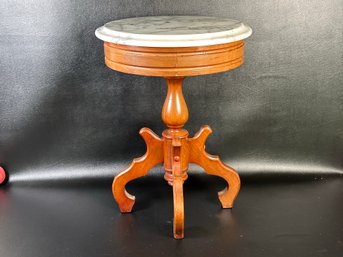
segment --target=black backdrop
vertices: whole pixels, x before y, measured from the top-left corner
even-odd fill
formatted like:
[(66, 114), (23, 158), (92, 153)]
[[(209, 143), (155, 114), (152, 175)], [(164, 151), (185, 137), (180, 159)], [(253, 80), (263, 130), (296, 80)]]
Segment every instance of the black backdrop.
[(40, 179), (78, 178), (83, 176), (110, 177), (133, 157), (144, 153), (144, 143), (137, 134), (141, 127), (147, 126), (160, 133), (164, 128), (160, 115), (167, 88), (163, 79), (123, 74), (111, 70), (104, 65), (102, 42), (94, 36), (95, 29), (108, 21), (127, 17), (157, 15), (201, 15), (230, 17), (244, 21), (253, 28), (254, 33), (246, 42), (245, 64), (236, 70), (224, 73), (189, 78), (184, 81), (184, 92), (190, 111), (190, 118), (185, 127), (193, 133), (204, 124), (209, 124), (215, 130), (208, 142), (208, 151), (217, 154), (241, 173), (250, 172), (343, 173), (343, 71), (342, 6), (342, 1), (314, 1), (309, 2), (289, 1), (131, 1), (48, 1), (1, 1), (1, 34), (0, 49), (1, 53), (0, 138), (0, 162), (5, 163), (10, 173), (12, 182)]
[[(340, 176), (343, 172), (343, 2), (339, 0), (321, 1), (269, 1), (197, 1), (193, 0), (151, 1), (118, 0), (114, 1), (76, 0), (15, 0), (0, 2), (0, 161), (7, 169), (10, 175), (9, 186), (38, 182), (42, 183), (104, 180), (109, 189), (112, 177), (135, 157), (144, 153), (145, 146), (137, 131), (145, 125), (160, 134), (164, 128), (160, 115), (166, 92), (164, 79), (123, 74), (111, 70), (104, 65), (102, 42), (95, 37), (94, 32), (96, 28), (111, 20), (130, 17), (158, 15), (200, 15), (228, 17), (244, 21), (252, 27), (253, 35), (246, 41), (244, 65), (232, 71), (218, 74), (187, 78), (184, 82), (184, 93), (191, 117), (185, 127), (193, 134), (204, 124), (210, 125), (214, 131), (207, 144), (208, 152), (220, 155), (225, 162), (236, 168), (242, 177), (252, 175), (257, 179), (267, 175), (296, 177), (311, 175), (315, 179), (329, 175)], [(201, 170), (196, 167), (191, 167), (190, 173)], [(160, 168), (154, 172), (161, 174)]]

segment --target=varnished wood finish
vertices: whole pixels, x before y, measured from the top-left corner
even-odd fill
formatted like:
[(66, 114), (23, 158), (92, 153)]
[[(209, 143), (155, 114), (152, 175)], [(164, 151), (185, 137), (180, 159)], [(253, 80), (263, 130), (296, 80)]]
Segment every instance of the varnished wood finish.
[(184, 178), (181, 169), (180, 163), (180, 159), (176, 154), (173, 161), (173, 200), (174, 211), (173, 224), (173, 228), (174, 238), (176, 239), (180, 239), (184, 238), (184, 207), (183, 188)]
[(182, 84), (183, 78), (176, 78), (168, 77), (166, 80), (168, 87), (168, 92), (162, 110), (162, 119), (169, 128), (163, 132), (164, 146), (164, 160), (165, 178), (169, 185), (173, 186), (173, 194), (174, 216), (173, 223), (174, 239), (180, 239), (184, 238), (184, 209), (183, 188), (183, 184), (187, 177), (189, 154), (187, 142), (188, 132), (182, 128), (188, 119), (188, 110), (182, 91)]
[(192, 138), (189, 138), (189, 132), (182, 128), (188, 119), (188, 110), (182, 92), (182, 84), (183, 78), (178, 77), (174, 78), (168, 77), (166, 79), (168, 87), (168, 91), (162, 112), (162, 118), (168, 127), (162, 134), (162, 140), (149, 129), (143, 128), (140, 133), (144, 139), (147, 145), (147, 151), (145, 155), (140, 158), (134, 160), (130, 166), (115, 177), (112, 188), (114, 196), (122, 213), (131, 212), (136, 198), (125, 191), (125, 185), (130, 181), (136, 178), (146, 175), (151, 168), (157, 164), (164, 162), (165, 176), (166, 180), (173, 188), (174, 217), (173, 228), (175, 240), (184, 238), (184, 213), (183, 184), (187, 177), (188, 163), (194, 163), (200, 166), (209, 174), (219, 176), (226, 180), (228, 186), (223, 190), (218, 193), (219, 199), (223, 208), (231, 208), (240, 188), (240, 180), (238, 175), (235, 170), (224, 164), (220, 161), (219, 157), (208, 154), (205, 150), (205, 142), (208, 136), (212, 131), (209, 126), (203, 126), (199, 132)]
[(146, 175), (153, 166), (163, 163), (165, 172), (165, 179), (173, 188), (174, 217), (173, 228), (175, 239), (182, 239), (184, 235), (184, 210), (183, 185), (188, 176), (187, 172), (189, 163), (199, 164), (208, 174), (219, 176), (226, 180), (228, 186), (217, 194), (223, 208), (231, 208), (240, 188), (240, 180), (236, 171), (220, 161), (219, 157), (208, 154), (205, 150), (205, 142), (208, 136), (212, 131), (208, 126), (204, 126), (193, 138), (189, 138), (188, 131), (182, 128), (188, 119), (188, 109), (182, 91), (182, 82), (185, 76), (192, 76), (220, 72), (235, 68), (243, 63), (243, 40), (232, 43), (211, 46), (171, 48), (147, 47), (127, 46), (105, 42), (105, 62), (111, 69), (133, 74), (165, 77), (168, 87), (168, 92), (162, 110), (162, 119), (168, 128), (162, 134), (161, 139), (149, 129), (143, 128), (140, 133), (147, 144), (147, 151), (145, 155), (132, 161), (130, 166), (114, 178), (112, 189), (114, 197), (122, 213), (131, 212), (136, 198), (125, 191), (125, 184), (134, 179)]
[(179, 176), (181, 176), (185, 181), (188, 177), (187, 173), (189, 160), (189, 153), (187, 141), (188, 135), (188, 131), (183, 129), (168, 129), (162, 132), (164, 144), (164, 166), (165, 174), (164, 179), (167, 181), (169, 185), (173, 186), (173, 181), (174, 177), (173, 170), (173, 166), (174, 160), (176, 156), (180, 159), (180, 172)]
[(133, 206), (135, 202), (135, 196), (131, 195), (125, 190), (125, 186), (128, 182), (140, 177), (147, 175), (150, 169), (156, 165), (163, 162), (163, 141), (153, 132), (147, 128), (143, 128), (140, 130), (140, 134), (146, 142), (147, 148), (146, 153), (142, 157), (134, 159), (129, 167), (118, 174), (115, 178), (112, 185), (112, 189), (113, 195), (119, 206), (121, 212), (125, 213), (127, 212), (131, 212)]
[(226, 188), (218, 193), (218, 196), (222, 206), (222, 208), (232, 208), (234, 200), (237, 196), (240, 189), (240, 179), (238, 173), (232, 168), (226, 165), (220, 160), (218, 156), (208, 154), (205, 150), (205, 142), (207, 138), (212, 132), (211, 128), (208, 126), (203, 126), (201, 129), (193, 138), (189, 139), (189, 154), (190, 158), (188, 162), (197, 164), (203, 168), (205, 172), (211, 175), (219, 176), (226, 180), (227, 184), (228, 184)]
[(169, 77), (202, 75), (207, 74), (222, 72), (238, 67), (243, 63), (244, 41), (238, 41), (236, 42), (216, 45), (193, 47), (180, 47), (176, 48), (166, 47), (144, 47), (123, 45), (106, 42), (104, 43), (105, 55), (105, 64), (112, 69), (123, 72), (140, 75), (156, 76)]
[(170, 128), (182, 128), (188, 119), (188, 110), (182, 91), (182, 82), (183, 78), (166, 78), (167, 83), (168, 87), (168, 91), (166, 99), (163, 106), (162, 113), (162, 119), (165, 124)]

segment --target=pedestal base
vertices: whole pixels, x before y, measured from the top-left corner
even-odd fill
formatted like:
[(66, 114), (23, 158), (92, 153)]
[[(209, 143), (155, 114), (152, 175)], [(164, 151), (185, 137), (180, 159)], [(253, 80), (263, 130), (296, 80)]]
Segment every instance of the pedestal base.
[(163, 137), (159, 138), (154, 132), (147, 128), (141, 129), (140, 134), (146, 142), (147, 147), (147, 151), (142, 157), (134, 159), (129, 167), (118, 174), (114, 179), (112, 187), (113, 196), (117, 202), (122, 213), (126, 213), (131, 212), (135, 201), (135, 196), (131, 195), (125, 190), (125, 186), (128, 182), (140, 177), (147, 175), (150, 169), (158, 164), (164, 163), (165, 177), (169, 185), (173, 186), (174, 214), (174, 239), (182, 239), (184, 236), (184, 213), (183, 184), (187, 177), (188, 164), (193, 163), (202, 167), (206, 173), (222, 177), (228, 184), (226, 188), (218, 193), (219, 200), (221, 203), (222, 208), (231, 208), (240, 188), (240, 180), (239, 176), (235, 170), (221, 162), (218, 156), (208, 154), (205, 150), (205, 142), (207, 138), (212, 132), (209, 126), (203, 126), (197, 134), (193, 138), (189, 138), (187, 130), (181, 129), (168, 129), (163, 132)]

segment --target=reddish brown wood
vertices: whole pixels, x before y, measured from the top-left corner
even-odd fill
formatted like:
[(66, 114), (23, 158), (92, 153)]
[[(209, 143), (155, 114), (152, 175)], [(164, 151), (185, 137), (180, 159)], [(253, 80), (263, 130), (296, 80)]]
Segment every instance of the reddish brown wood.
[(171, 129), (182, 128), (188, 119), (188, 110), (182, 91), (182, 84), (183, 78), (166, 78), (168, 89), (167, 96), (163, 106), (162, 113), (162, 119), (165, 124)]
[(163, 141), (153, 132), (147, 128), (143, 128), (140, 130), (140, 134), (146, 142), (147, 148), (146, 153), (142, 157), (134, 159), (129, 167), (118, 174), (115, 178), (112, 185), (112, 189), (113, 195), (119, 206), (121, 212), (125, 213), (127, 212), (131, 212), (133, 206), (135, 202), (135, 196), (131, 195), (125, 190), (125, 186), (128, 182), (140, 177), (147, 175), (150, 169), (156, 165), (163, 162)]
[[(184, 207), (183, 188), (184, 178), (181, 169), (179, 156), (177, 154), (174, 156), (173, 165), (173, 170), (172, 174), (173, 176), (173, 201), (174, 209), (173, 228), (174, 238), (176, 239), (180, 239), (184, 238)], [(179, 147), (176, 148), (180, 148), (180, 145)]]
[(208, 154), (205, 150), (205, 142), (208, 136), (212, 131), (208, 126), (204, 126), (193, 138), (189, 138), (188, 131), (182, 128), (188, 119), (188, 109), (182, 91), (182, 82), (185, 76), (190, 76), (220, 72), (235, 68), (243, 63), (243, 41), (211, 46), (175, 48), (162, 48), (127, 46), (109, 43), (105, 42), (105, 62), (111, 68), (119, 71), (141, 75), (160, 76), (165, 77), (168, 87), (168, 93), (162, 111), (162, 119), (168, 128), (162, 134), (161, 139), (149, 129), (143, 128), (140, 132), (147, 145), (147, 151), (145, 155), (132, 161), (130, 166), (114, 178), (112, 189), (114, 197), (122, 213), (131, 212), (136, 198), (125, 191), (125, 185), (130, 181), (145, 175), (156, 164), (164, 163), (165, 179), (173, 188), (174, 218), (173, 228), (174, 232), (174, 238), (181, 240), (184, 236), (184, 211), (183, 184), (187, 178), (188, 163), (194, 163), (199, 165), (209, 174), (219, 176), (226, 180), (228, 186), (217, 194), (223, 208), (231, 208), (240, 188), (240, 180), (236, 171), (220, 161), (219, 157)]
[(188, 135), (188, 131), (183, 129), (168, 129), (162, 132), (164, 143), (164, 166), (165, 174), (164, 178), (168, 183), (169, 185), (173, 186), (173, 164), (175, 156), (178, 156), (180, 164), (180, 172), (183, 173), (179, 175), (182, 176), (183, 180), (186, 180), (188, 176), (187, 174), (189, 159), (189, 154), (187, 141)]
[(237, 196), (240, 189), (240, 179), (238, 173), (232, 168), (226, 165), (220, 160), (218, 156), (208, 154), (205, 150), (205, 142), (207, 138), (212, 132), (211, 128), (208, 126), (203, 126), (197, 134), (192, 138), (188, 139), (189, 143), (189, 155), (190, 157), (189, 162), (197, 164), (203, 168), (205, 172), (211, 175), (219, 176), (226, 180), (228, 186), (223, 190), (218, 193), (218, 196), (222, 206), (222, 208), (232, 208), (234, 200)]
[(231, 43), (194, 47), (147, 47), (123, 45), (106, 42), (104, 43), (105, 55), (105, 62), (108, 67), (122, 72), (140, 75), (157, 76), (164, 77), (191, 76), (208, 74), (221, 72), (236, 68), (243, 63), (244, 41), (237, 41)]
[(140, 158), (134, 160), (130, 166), (115, 177), (113, 184), (113, 194), (119, 206), (121, 212), (131, 212), (136, 198), (125, 191), (125, 185), (130, 181), (136, 178), (146, 175), (151, 168), (157, 164), (164, 162), (165, 178), (169, 185), (173, 186), (174, 220), (173, 226), (174, 234), (174, 238), (179, 239), (184, 238), (184, 213), (183, 184), (187, 177), (188, 163), (194, 163), (200, 165), (209, 174), (221, 177), (227, 181), (228, 187), (218, 193), (219, 199), (223, 208), (231, 208), (240, 188), (240, 180), (238, 175), (235, 170), (221, 162), (219, 157), (208, 154), (205, 150), (205, 142), (208, 136), (212, 131), (208, 126), (204, 126), (193, 138), (189, 138), (188, 131), (182, 128), (188, 119), (188, 110), (182, 92), (182, 82), (183, 78), (166, 78), (168, 86), (168, 91), (162, 112), (162, 118), (169, 128), (163, 132), (163, 138), (161, 139), (150, 130), (144, 127), (140, 133), (144, 139), (147, 145), (147, 151), (145, 155)]

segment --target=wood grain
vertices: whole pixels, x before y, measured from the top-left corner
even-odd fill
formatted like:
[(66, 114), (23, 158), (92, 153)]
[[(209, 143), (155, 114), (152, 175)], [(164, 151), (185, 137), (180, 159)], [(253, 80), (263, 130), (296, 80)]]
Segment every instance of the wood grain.
[(154, 47), (143, 47), (123, 45), (104, 42), (105, 58), (106, 65), (112, 69), (123, 72), (140, 75), (169, 77), (192, 76), (223, 72), (240, 66), (243, 62), (244, 42), (240, 41), (231, 43), (197, 47), (182, 47), (176, 48)]
[(149, 129), (143, 128), (140, 133), (146, 142), (147, 148), (146, 154), (140, 158), (134, 159), (130, 166), (115, 177), (112, 187), (114, 197), (122, 213), (131, 212), (136, 198), (125, 190), (125, 185), (132, 180), (146, 175), (153, 166), (163, 163), (165, 172), (164, 178), (173, 189), (174, 218), (173, 227), (174, 239), (184, 239), (184, 204), (183, 185), (188, 176), (187, 174), (189, 163), (194, 163), (202, 167), (206, 173), (224, 178), (228, 186), (217, 194), (223, 208), (231, 208), (240, 188), (240, 178), (235, 170), (221, 162), (218, 156), (208, 154), (205, 150), (205, 143), (208, 136), (212, 131), (209, 126), (203, 126), (193, 138), (189, 137), (188, 131), (183, 128), (188, 119), (188, 109), (182, 91), (182, 83), (185, 76), (193, 76), (220, 72), (235, 68), (243, 63), (243, 41), (238, 41), (233, 43), (209, 46), (195, 47), (168, 48), (127, 46), (105, 42), (104, 46), (105, 52), (105, 62), (111, 69), (133, 74), (165, 77), (168, 88), (167, 95), (162, 110), (162, 119), (168, 128), (162, 134), (161, 139)]
[(218, 176), (226, 180), (227, 184), (227, 187), (218, 193), (218, 196), (222, 206), (222, 208), (232, 208), (234, 200), (237, 196), (240, 189), (240, 179), (238, 173), (232, 168), (226, 165), (222, 162), (218, 156), (208, 154), (205, 150), (205, 142), (207, 138), (212, 132), (211, 128), (208, 126), (203, 126), (197, 134), (192, 138), (188, 139), (190, 144), (189, 146), (190, 156), (189, 162), (197, 164), (203, 168), (206, 173), (213, 175)]
[(188, 110), (182, 91), (182, 82), (183, 78), (166, 78), (168, 89), (167, 96), (163, 106), (162, 113), (162, 119), (165, 124), (170, 128), (182, 128), (188, 119)]
[(147, 175), (150, 169), (154, 167), (154, 166), (163, 162), (163, 141), (153, 132), (147, 128), (143, 128), (140, 130), (140, 134), (145, 141), (147, 146), (147, 150), (145, 154), (141, 157), (133, 160), (130, 166), (121, 172), (115, 177), (112, 185), (112, 189), (113, 195), (119, 206), (121, 212), (125, 213), (127, 212), (131, 212), (133, 206), (135, 202), (135, 196), (131, 195), (125, 190), (125, 186), (128, 182), (140, 177)]

